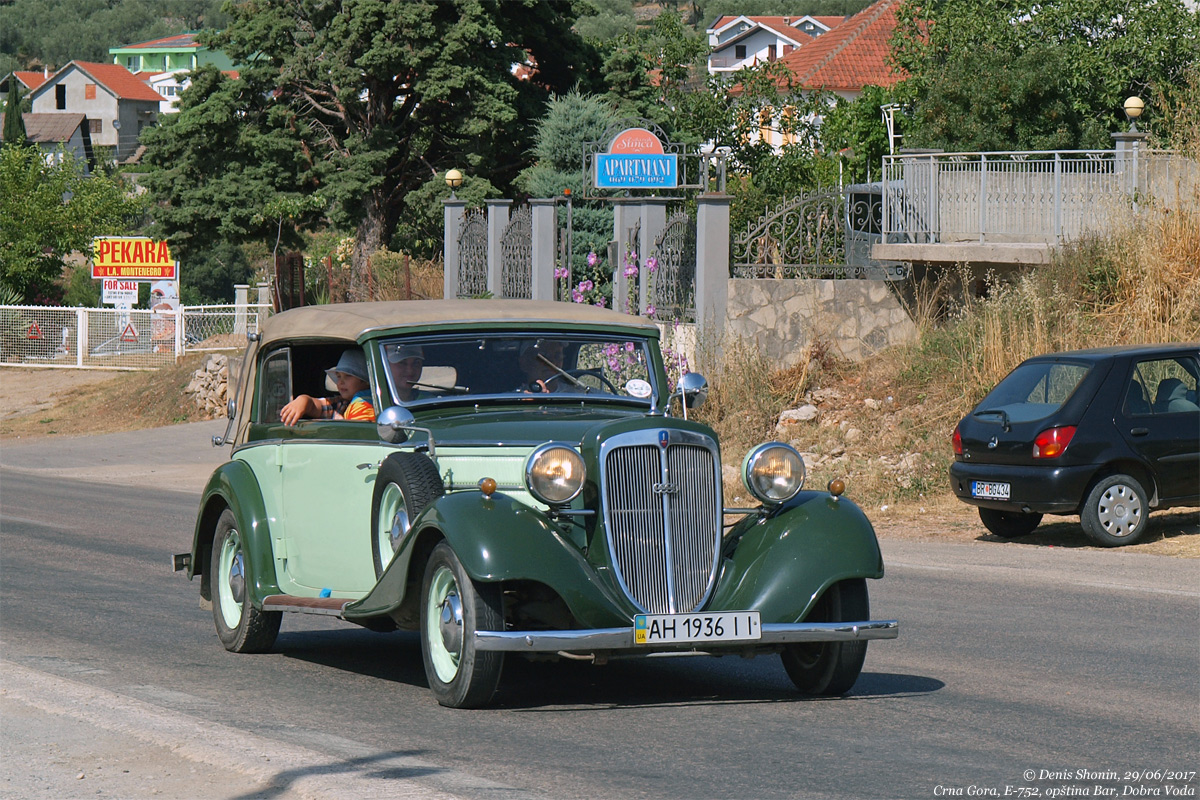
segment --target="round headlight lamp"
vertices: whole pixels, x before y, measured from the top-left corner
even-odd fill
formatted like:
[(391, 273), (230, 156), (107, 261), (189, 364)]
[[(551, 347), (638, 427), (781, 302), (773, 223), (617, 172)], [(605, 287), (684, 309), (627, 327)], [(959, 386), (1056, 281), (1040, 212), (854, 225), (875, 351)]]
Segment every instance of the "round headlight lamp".
[(526, 463), (525, 480), (527, 488), (536, 499), (550, 506), (559, 506), (568, 503), (578, 495), (582, 488), (585, 477), (585, 469), (583, 459), (573, 447), (565, 444), (550, 442), (539, 447), (530, 455)]
[(777, 505), (788, 501), (800, 491), (806, 478), (806, 468), (802, 457), (793, 447), (779, 442), (761, 444), (749, 452), (743, 462), (742, 469), (743, 482), (748, 491), (761, 502), (767, 505)]

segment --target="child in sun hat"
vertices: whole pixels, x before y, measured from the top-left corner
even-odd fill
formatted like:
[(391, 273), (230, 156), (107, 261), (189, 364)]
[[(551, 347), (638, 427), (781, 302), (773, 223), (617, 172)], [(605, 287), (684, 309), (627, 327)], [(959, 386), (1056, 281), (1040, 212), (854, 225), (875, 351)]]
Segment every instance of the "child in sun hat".
[(345, 350), (337, 364), (325, 372), (336, 384), (339, 396), (335, 398), (314, 398), (308, 395), (300, 395), (285, 405), (281, 412), (281, 420), (288, 425), (295, 425), (300, 419), (307, 418), (373, 422), (377, 416), (372, 403), (365, 357), (362, 351), (358, 348)]

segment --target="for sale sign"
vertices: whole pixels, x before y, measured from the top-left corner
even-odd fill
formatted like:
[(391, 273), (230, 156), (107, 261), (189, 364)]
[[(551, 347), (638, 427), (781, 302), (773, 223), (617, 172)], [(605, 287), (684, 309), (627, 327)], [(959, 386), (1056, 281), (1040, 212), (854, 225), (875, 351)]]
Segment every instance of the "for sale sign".
[(102, 303), (123, 306), (132, 306), (137, 303), (138, 295), (138, 281), (104, 278), (103, 283)]
[(97, 237), (93, 241), (92, 277), (97, 279), (110, 278), (140, 281), (177, 280), (177, 266), (171, 255), (166, 241), (158, 241), (143, 237)]

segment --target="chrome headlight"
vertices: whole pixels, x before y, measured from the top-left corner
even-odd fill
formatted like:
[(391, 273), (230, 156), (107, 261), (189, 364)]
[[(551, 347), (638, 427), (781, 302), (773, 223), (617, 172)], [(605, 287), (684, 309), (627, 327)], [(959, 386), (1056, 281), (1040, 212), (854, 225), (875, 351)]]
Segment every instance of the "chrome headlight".
[(525, 469), (525, 480), (527, 488), (536, 499), (550, 506), (564, 505), (576, 497), (581, 490), (585, 479), (585, 469), (583, 459), (573, 447), (560, 443), (551, 442), (540, 446), (528, 457)]
[(791, 446), (777, 442), (761, 444), (749, 452), (743, 462), (742, 473), (744, 485), (750, 493), (765, 505), (778, 505), (791, 499), (803, 486), (806, 475), (806, 467), (800, 454)]

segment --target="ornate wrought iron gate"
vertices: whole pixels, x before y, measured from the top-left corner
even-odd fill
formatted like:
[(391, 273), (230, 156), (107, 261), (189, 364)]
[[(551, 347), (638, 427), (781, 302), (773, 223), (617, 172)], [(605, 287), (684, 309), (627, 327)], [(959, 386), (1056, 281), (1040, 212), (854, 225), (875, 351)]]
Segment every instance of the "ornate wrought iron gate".
[(532, 271), (533, 265), (532, 242), (532, 209), (527, 205), (519, 208), (514, 212), (502, 235), (501, 244), (501, 287), (504, 297), (528, 299), (532, 297)]
[(465, 212), (462, 228), (458, 239), (459, 255), (458, 297), (481, 297), (487, 293), (487, 226), (485, 212), (481, 209), (473, 209)]
[(696, 229), (695, 220), (685, 212), (677, 212), (670, 217), (660, 236), (656, 238), (653, 255), (657, 260), (657, 268), (647, 277), (648, 293), (648, 303), (654, 306), (654, 316), (661, 320), (695, 321)]

